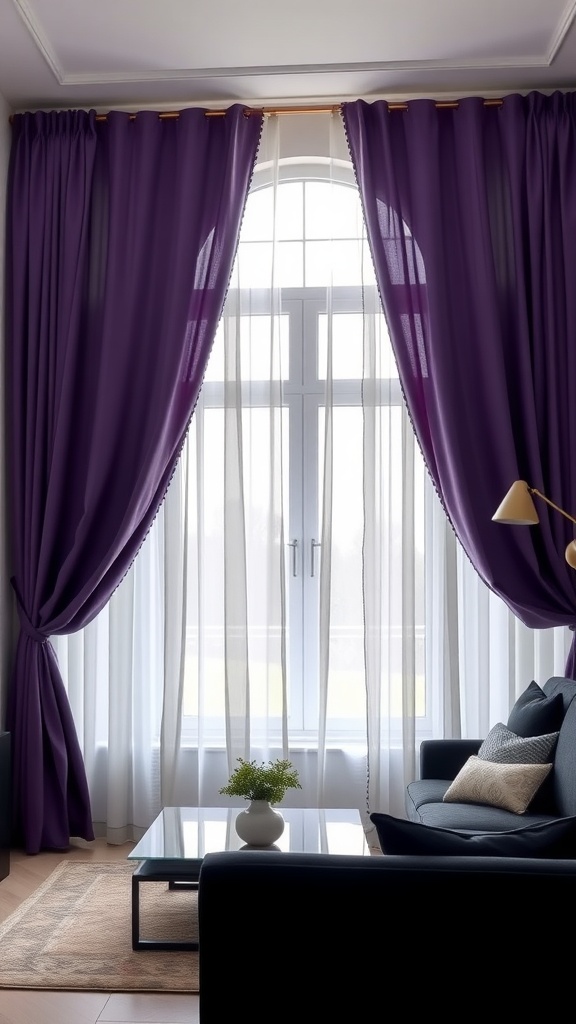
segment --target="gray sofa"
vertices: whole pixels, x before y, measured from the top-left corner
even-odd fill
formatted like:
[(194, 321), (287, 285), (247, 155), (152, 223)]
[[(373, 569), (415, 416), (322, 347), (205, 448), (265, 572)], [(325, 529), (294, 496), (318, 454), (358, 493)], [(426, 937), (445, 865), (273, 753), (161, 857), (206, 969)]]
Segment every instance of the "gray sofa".
[[(430, 740), (422, 742), (420, 753), (420, 778), (406, 788), (406, 813), (408, 820), (435, 827), (470, 832), (502, 832), (576, 815), (576, 685), (576, 681), (563, 677), (551, 677), (542, 688), (548, 706), (545, 710), (554, 713), (561, 709), (561, 720), (552, 762), (553, 768), (525, 812), (521, 814), (487, 804), (467, 802), (444, 802), (443, 796), (470, 756), (478, 754), (482, 741), (466, 739)], [(517, 720), (513, 707), (507, 724), (512, 730)]]

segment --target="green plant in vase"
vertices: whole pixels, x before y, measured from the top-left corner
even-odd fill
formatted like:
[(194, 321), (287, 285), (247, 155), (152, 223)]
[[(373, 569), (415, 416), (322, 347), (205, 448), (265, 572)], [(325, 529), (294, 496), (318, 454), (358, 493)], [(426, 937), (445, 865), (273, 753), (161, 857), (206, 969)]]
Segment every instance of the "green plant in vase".
[(248, 846), (271, 847), (284, 831), (284, 818), (272, 805), (280, 802), (289, 788), (301, 788), (297, 772), (289, 760), (283, 759), (259, 763), (238, 758), (238, 766), (231, 775), (227, 785), (219, 790), (220, 794), (244, 799), (250, 801), (249, 807), (236, 816), (235, 827), (238, 835)]
[(256, 760), (248, 761), (238, 757), (239, 764), (230, 777), (228, 784), (219, 791), (221, 795), (236, 796), (252, 801), (261, 800), (274, 804), (281, 802), (289, 788), (301, 788), (297, 771), (293, 767), (290, 761), (279, 759), (274, 762), (270, 761), (257, 764)]

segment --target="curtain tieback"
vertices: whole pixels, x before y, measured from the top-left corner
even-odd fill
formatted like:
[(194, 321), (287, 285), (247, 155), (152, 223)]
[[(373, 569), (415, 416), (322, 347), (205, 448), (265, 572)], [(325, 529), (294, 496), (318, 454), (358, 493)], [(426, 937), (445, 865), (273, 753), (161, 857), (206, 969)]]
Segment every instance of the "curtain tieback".
[(18, 614), (21, 629), (29, 638), (41, 644), (47, 643), (48, 637), (33, 626), (24, 607), (23, 603), (16, 584), (15, 578), (11, 577), (11, 582), (17, 601)]

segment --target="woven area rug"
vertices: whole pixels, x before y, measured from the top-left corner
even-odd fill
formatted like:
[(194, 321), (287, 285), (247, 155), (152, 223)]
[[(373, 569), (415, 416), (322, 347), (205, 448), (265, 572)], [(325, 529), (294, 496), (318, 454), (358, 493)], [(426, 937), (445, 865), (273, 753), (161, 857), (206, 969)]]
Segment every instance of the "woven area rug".
[[(0, 927), (0, 988), (126, 992), (198, 992), (198, 953), (193, 951), (133, 951), (131, 944), (131, 877), (136, 865), (119, 863), (62, 862), (47, 879)], [(140, 886), (140, 938), (147, 939), (194, 940), (197, 936), (197, 893), (193, 890), (169, 890), (167, 883), (148, 882)]]

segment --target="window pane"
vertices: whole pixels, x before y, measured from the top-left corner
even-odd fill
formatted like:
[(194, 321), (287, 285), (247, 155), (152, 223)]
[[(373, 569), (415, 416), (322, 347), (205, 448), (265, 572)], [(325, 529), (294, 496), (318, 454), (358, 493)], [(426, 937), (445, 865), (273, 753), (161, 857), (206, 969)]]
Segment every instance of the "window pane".
[(265, 315), (241, 316), (238, 321), (233, 316), (227, 319), (225, 314), (219, 325), (205, 375), (205, 382), (223, 382), (225, 378), (224, 351), (224, 325), (227, 324), (229, 330), (234, 330), (239, 323), (240, 338), (241, 380), (248, 381), (278, 380), (289, 376), (289, 317), (285, 314), (273, 318)]
[(306, 239), (325, 239), (338, 238), (357, 239), (363, 236), (363, 219), (359, 195), (356, 188), (335, 183), (316, 181), (306, 183), (305, 195)]
[(301, 287), (303, 283), (303, 243), (290, 241), (278, 242), (274, 248), (273, 242), (248, 242), (240, 241), (237, 258), (233, 273), (233, 286), (239, 289), (285, 287)]
[(272, 237), (273, 195), (273, 190), (269, 188), (263, 188), (252, 192), (248, 196), (241, 228), (241, 237), (243, 242), (254, 241), (270, 241)]
[[(375, 352), (376, 365), (366, 369), (366, 374), (377, 379), (398, 379), (398, 371), (391, 344), (385, 317), (381, 313), (374, 315), (355, 313), (337, 313), (332, 316), (332, 371), (334, 380), (362, 380), (363, 370), (363, 357), (364, 331), (374, 333), (374, 343), (370, 349)], [(326, 379), (328, 328), (329, 319), (328, 314), (318, 314), (318, 379)]]
[(374, 285), (373, 267), (367, 244), (357, 240), (343, 240), (335, 242), (327, 241), (306, 241), (306, 285), (311, 287), (328, 286)]
[(290, 182), (282, 184), (278, 187), (276, 218), (276, 237), (281, 240), (302, 240), (304, 236), (303, 209), (303, 182)]
[(273, 246), (271, 241), (252, 242), (240, 240), (235, 266), (233, 272), (233, 283), (235, 288), (272, 288), (272, 264)]
[[(332, 372), (334, 380), (341, 380), (345, 379), (358, 380), (362, 378), (363, 355), (363, 319), (361, 313), (341, 313), (332, 316)], [(318, 379), (325, 379), (327, 362), (329, 316), (325, 314), (319, 314), (318, 321), (318, 340), (319, 344), (318, 359)]]
[(248, 198), (241, 229), (242, 241), (271, 241), (274, 235), (281, 240), (301, 240), (304, 236), (303, 213), (303, 182), (288, 182), (278, 185), (276, 200), (276, 229), (274, 233), (274, 188), (270, 186), (251, 192)]
[[(328, 715), (332, 720), (360, 719), (365, 713), (364, 619), (362, 581), (363, 495), (363, 413), (360, 407), (339, 407), (333, 407), (333, 469), (331, 599)], [(403, 568), (402, 546), (397, 540), (403, 535), (402, 510), (402, 426), (403, 410), (398, 406), (381, 411), (379, 445), (382, 462), (381, 577), (382, 581), (380, 629), (383, 715), (402, 719), (403, 620), (402, 615)], [(415, 580), (417, 613), (415, 638), (416, 680), (416, 715), (423, 716), (426, 712), (424, 651), (423, 494), (424, 474), (422, 460), (417, 457), (415, 472), (415, 518), (413, 542), (416, 550)], [(318, 494), (322, 495), (323, 453), (319, 453)], [(319, 437), (323, 438), (324, 410), (319, 410)]]
[(304, 280), (304, 242), (279, 242), (276, 247), (275, 257), (276, 261), (275, 276), (275, 285), (282, 287), (302, 287)]
[[(329, 682), (328, 687), (328, 719), (359, 720), (365, 717), (363, 602), (362, 592), (363, 478), (362, 445), (363, 425), (361, 407), (333, 407), (333, 441), (334, 449), (332, 515), (332, 547)], [(322, 495), (323, 459), (321, 450), (319, 461), (319, 494)], [(324, 437), (324, 409), (319, 411), (319, 438)]]
[(242, 316), (240, 319), (242, 380), (277, 380), (289, 376), (288, 355), (289, 350), (288, 339), (289, 316), (285, 315), (273, 317), (265, 316)]
[[(198, 715), (199, 680), (202, 676), (203, 715), (222, 726), (225, 707), (225, 631), (224, 582), (227, 577), (243, 588), (241, 568), (245, 569), (245, 595), (228, 607), (241, 610), (238, 618), (228, 624), (228, 669), (233, 672), (239, 667), (231, 661), (231, 648), (248, 646), (248, 666), (242, 664), (241, 671), (248, 669), (250, 684), (250, 704), (253, 717), (280, 716), (282, 704), (281, 596), (276, 583), (284, 557), (279, 514), (271, 515), (271, 503), (277, 508), (287, 488), (288, 458), (278, 452), (288, 430), (287, 409), (251, 407), (242, 409), (243, 458), (241, 466), (243, 489), (242, 496), (244, 512), (242, 544), (237, 547), (238, 563), (227, 576), (225, 572), (225, 547), (229, 566), (234, 562), (234, 530), (225, 538), (224, 498), (225, 494), (225, 409), (199, 407), (193, 419), (189, 438), (190, 450), (189, 481), (190, 515), (188, 530), (189, 563), (187, 615), (187, 640), (183, 715)], [(196, 455), (197, 431), (200, 422), (202, 439), (202, 471), (199, 477)], [(228, 467), (232, 491), (236, 466)]]
[[(189, 458), (190, 518), (188, 526), (188, 574), (186, 652), (184, 681), (183, 716), (198, 716), (199, 682), (201, 677), (203, 700), (202, 713), (211, 718), (224, 715), (224, 609), (222, 581), (224, 572), (223, 536), (224, 478), (222, 466), (224, 415), (221, 409), (205, 410), (198, 407), (192, 420), (189, 436)], [(198, 441), (197, 433), (200, 422), (202, 439), (201, 466), (205, 470), (198, 479), (197, 445)]]
[[(379, 536), (379, 563), (376, 576), (380, 587), (378, 598), (381, 607), (378, 640), (380, 646), (382, 714), (400, 720), (404, 714), (403, 687), (404, 644), (412, 641), (415, 664), (416, 684), (415, 693), (415, 714), (422, 718), (426, 713), (424, 646), (424, 568), (423, 557), (424, 501), (423, 494), (424, 466), (416, 445), (414, 452), (414, 495), (413, 522), (409, 527), (410, 512), (404, 501), (403, 433), (406, 428), (404, 408), (400, 406), (376, 409), (374, 435), (379, 466), (377, 529)], [(406, 585), (414, 588), (414, 624), (406, 620), (403, 609), (403, 594)], [(403, 549), (408, 543), (414, 551), (414, 572), (411, 581), (405, 578), (406, 569)]]

